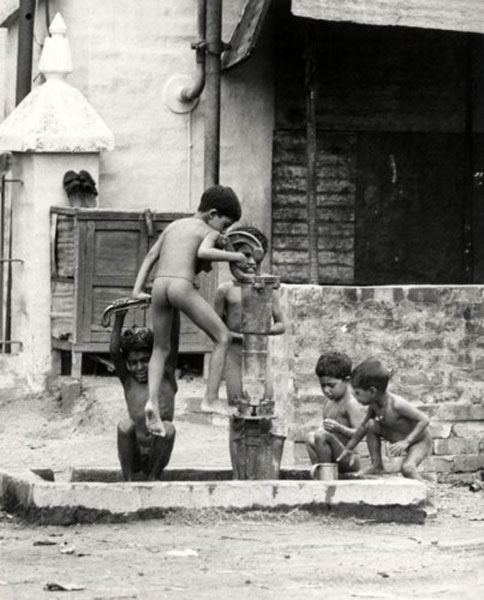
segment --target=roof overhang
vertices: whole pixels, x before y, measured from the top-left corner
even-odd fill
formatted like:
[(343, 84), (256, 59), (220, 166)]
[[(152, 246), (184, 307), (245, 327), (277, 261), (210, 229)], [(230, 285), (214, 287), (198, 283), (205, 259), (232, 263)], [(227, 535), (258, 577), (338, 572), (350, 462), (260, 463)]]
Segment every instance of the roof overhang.
[(265, 17), (272, 0), (247, 0), (236, 26), (231, 37), (228, 50), (222, 55), (222, 66), (223, 70), (228, 70), (241, 63), (246, 61), (251, 55), (254, 50), (262, 28)]
[(484, 0), (291, 0), (291, 11), (295, 16), (328, 21), (336, 21), (385, 26), (398, 26), (467, 32), (484, 33)]

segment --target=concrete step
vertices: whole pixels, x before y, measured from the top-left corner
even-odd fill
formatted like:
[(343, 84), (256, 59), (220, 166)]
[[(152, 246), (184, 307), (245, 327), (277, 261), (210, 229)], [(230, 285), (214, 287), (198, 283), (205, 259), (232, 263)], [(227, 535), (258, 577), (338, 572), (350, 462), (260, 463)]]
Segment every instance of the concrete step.
[(43, 525), (52, 524), (68, 525), (84, 521), (93, 522), (105, 519), (119, 521), (137, 518), (161, 518), (168, 512), (183, 509), (208, 509), (245, 510), (258, 509), (286, 511), (299, 508), (325, 515), (360, 518), (383, 522), (424, 523), (427, 510), (427, 491), (425, 485), (419, 482), (402, 478), (389, 478), (374, 480), (359, 480), (315, 481), (295, 479), (244, 481), (230, 480), (230, 470), (213, 480), (214, 472), (207, 481), (196, 474), (195, 469), (185, 470), (186, 479), (182, 480), (172, 477), (156, 482), (64, 482), (46, 481), (43, 477), (25, 469), (12, 472), (0, 470), (0, 499), (8, 510), (25, 511)]

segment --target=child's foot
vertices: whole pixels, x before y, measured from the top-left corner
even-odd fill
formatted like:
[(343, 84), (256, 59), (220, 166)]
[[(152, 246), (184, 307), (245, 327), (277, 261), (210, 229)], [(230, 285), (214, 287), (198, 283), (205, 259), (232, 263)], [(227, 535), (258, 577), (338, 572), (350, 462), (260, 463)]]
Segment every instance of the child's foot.
[(166, 431), (160, 416), (158, 412), (154, 410), (153, 406), (151, 402), (147, 402), (145, 406), (145, 419), (146, 425), (151, 434), (162, 437), (166, 437)]
[(230, 417), (240, 417), (241, 415), (240, 411), (238, 406), (229, 405), (226, 410), (226, 414)]
[(382, 468), (372, 466), (370, 467), (364, 468), (357, 472), (358, 477), (363, 478), (369, 476), (377, 476), (384, 475), (385, 473), (384, 469)]
[(200, 406), (200, 410), (203, 412), (211, 412), (218, 413), (223, 415), (227, 415), (228, 413), (227, 405), (218, 398), (211, 400), (204, 398)]

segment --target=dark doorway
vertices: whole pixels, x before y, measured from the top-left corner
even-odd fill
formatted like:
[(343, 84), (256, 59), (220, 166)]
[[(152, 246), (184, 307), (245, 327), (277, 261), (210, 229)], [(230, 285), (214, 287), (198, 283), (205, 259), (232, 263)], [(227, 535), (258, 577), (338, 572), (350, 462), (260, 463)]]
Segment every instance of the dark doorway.
[(484, 283), (484, 209), (481, 205), (484, 194), (484, 67), (484, 36), (445, 31), (392, 27), (376, 27), (293, 18), (287, 2), (280, 2), (275, 12), (276, 114), (273, 155), (273, 270), (286, 282), (299, 283), (308, 282), (308, 223), (306, 197), (306, 154), (305, 65), (308, 34), (313, 36), (316, 87), (318, 260), (319, 284), (358, 284), (363, 285)]
[(355, 209), (355, 284), (452, 284), (466, 283), (464, 258), (465, 156), (464, 136), (459, 134), (411, 133), (372, 134), (359, 135), (357, 186)]

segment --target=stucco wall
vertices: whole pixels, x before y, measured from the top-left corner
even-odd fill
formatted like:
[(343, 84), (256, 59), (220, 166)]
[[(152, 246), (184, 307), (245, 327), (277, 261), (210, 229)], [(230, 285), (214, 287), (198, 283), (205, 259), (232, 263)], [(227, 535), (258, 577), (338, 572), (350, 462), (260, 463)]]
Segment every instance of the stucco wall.
[(288, 323), (287, 333), (280, 339), (271, 339), (276, 401), (280, 419), (285, 425), (289, 440), (301, 440), (304, 433), (321, 423), (321, 393), (314, 368), (320, 354), (330, 349), (346, 352), (352, 359), (354, 365), (370, 356), (377, 356), (395, 370), (389, 387), (427, 412), (431, 419), (431, 429), (434, 440), (433, 455), (424, 467), (428, 470), (436, 469), (442, 480), (451, 481), (484, 466), (484, 286), (424, 287), (390, 287), (368, 288), (283, 285), (281, 292), (282, 307)]
[(51, 309), (51, 231), (49, 214), (51, 205), (61, 206), (68, 204), (62, 185), (63, 174), (70, 169), (77, 171), (85, 167), (97, 180), (98, 174), (98, 155), (93, 153), (73, 155), (52, 153), (48, 154), (22, 153), (14, 155), (12, 175), (14, 179), (22, 181), (22, 185), (15, 183), (12, 224), (12, 257), (23, 262), (15, 262), (12, 266), (12, 340), (22, 341), (22, 356), (19, 362), (23, 365), (24, 373), (30, 388), (36, 391), (44, 388), (46, 374), (51, 370), (51, 333), (50, 329)]
[[(205, 103), (203, 94), (199, 106), (190, 114), (174, 114), (162, 102), (164, 84), (173, 75), (194, 73), (195, 57), (190, 45), (197, 37), (197, 0), (102, 0), (52, 0), (50, 9), (52, 17), (58, 10), (65, 19), (72, 51), (74, 71), (67, 81), (80, 89), (105, 121), (115, 136), (116, 149), (101, 158), (100, 207), (124, 209), (142, 209), (149, 207), (158, 211), (190, 211), (195, 210), (203, 187), (203, 115)], [(233, 186), (243, 202), (245, 215), (265, 230), (270, 230), (270, 188), (273, 106), (270, 68), (263, 44), (257, 51), (257, 61), (252, 60), (223, 77), (221, 129), (221, 183)], [(245, 0), (224, 1), (223, 38), (228, 42)], [(16, 58), (16, 27), (12, 25), (7, 43), (8, 64), (14, 67)], [(10, 68), (8, 91), (2, 103), (8, 113), (13, 107), (14, 86), (11, 81), (16, 71)], [(37, 41), (45, 38), (44, 7), (41, 1), (35, 28)], [(37, 61), (34, 57), (34, 77), (37, 72)], [(34, 53), (39, 51), (34, 42)]]

